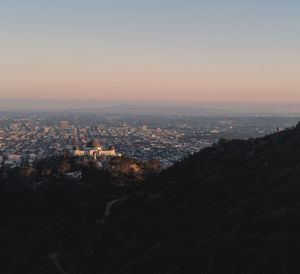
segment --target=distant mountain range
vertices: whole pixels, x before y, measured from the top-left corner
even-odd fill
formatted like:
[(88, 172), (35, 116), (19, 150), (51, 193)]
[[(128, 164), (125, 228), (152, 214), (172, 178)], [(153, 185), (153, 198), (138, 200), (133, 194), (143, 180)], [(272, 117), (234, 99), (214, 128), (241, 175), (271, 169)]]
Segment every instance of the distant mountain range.
[(221, 140), (216, 144), (184, 159), (168, 169), (148, 177), (145, 181), (133, 185), (113, 186), (97, 173), (89, 172), (92, 179), (85, 183), (76, 183), (59, 176), (48, 177), (42, 172), (37, 172), (33, 180), (27, 173), (2, 173), (0, 200), (1, 219), (0, 224), (0, 273), (57, 274), (61, 273), (84, 274), (104, 273), (151, 274), (186, 274), (205, 273), (264, 274), (300, 273), (300, 267), (300, 131), (300, 123), (296, 127), (260, 138), (247, 140)]
[(37, 111), (50, 112), (48, 111), (92, 113), (121, 114), (150, 115), (156, 114), (159, 115), (187, 115), (210, 116), (230, 116), (253, 115), (300, 115), (300, 105), (296, 103), (269, 104), (241, 103), (220, 103), (214, 104), (196, 103), (192, 104), (174, 103), (146, 103), (144, 102), (131, 104), (125, 103), (108, 103), (93, 101), (85, 101), (71, 100), (67, 101), (51, 100), (0, 100), (0, 111), (8, 111), (12, 112), (31, 111), (35, 112)]
[(170, 105), (152, 105), (142, 104), (140, 105), (115, 105), (98, 108), (93, 108), (82, 110), (85, 111), (112, 114), (123, 114), (146, 115), (180, 115), (185, 116), (183, 115), (208, 116), (232, 116), (241, 115), (241, 113), (220, 108), (215, 107), (199, 106)]

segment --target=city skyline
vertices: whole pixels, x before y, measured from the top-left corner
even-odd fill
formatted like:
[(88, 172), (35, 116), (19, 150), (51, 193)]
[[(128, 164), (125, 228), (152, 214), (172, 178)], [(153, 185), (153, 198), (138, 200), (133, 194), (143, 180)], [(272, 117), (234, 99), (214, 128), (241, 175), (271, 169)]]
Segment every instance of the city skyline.
[(21, 1), (15, 0), (0, 4), (0, 30), (2, 35), (0, 72), (0, 100), (71, 100), (79, 102), (83, 100), (99, 102), (136, 102), (206, 103), (210, 102), (237, 103), (300, 103), (299, 57), (300, 3), (292, 0), (284, 1), (221, 1), (157, 1), (133, 1), (68, 1)]

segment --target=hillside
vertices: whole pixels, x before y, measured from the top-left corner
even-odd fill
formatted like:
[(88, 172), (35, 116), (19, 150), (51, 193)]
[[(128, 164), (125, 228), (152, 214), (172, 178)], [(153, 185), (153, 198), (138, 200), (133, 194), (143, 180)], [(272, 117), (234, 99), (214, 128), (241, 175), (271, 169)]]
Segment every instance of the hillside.
[(105, 187), (100, 182), (92, 184), (76, 183), (59, 179), (59, 183), (43, 184), (39, 187), (19, 187), (25, 181), (28, 186), (32, 184), (30, 177), (20, 177), (16, 188), (6, 186), (10, 175), (1, 183), (0, 264), (0, 273), (8, 273), (53, 274), (57, 273), (82, 274), (102, 273), (107, 274), (142, 274), (208, 273), (212, 274), (227, 273), (237, 274), (290, 273), (300, 273), (299, 253), (300, 245), (300, 123), (294, 128), (290, 129), (258, 139), (244, 140), (222, 140), (217, 144), (185, 159), (157, 175), (148, 177), (145, 182), (132, 185)]

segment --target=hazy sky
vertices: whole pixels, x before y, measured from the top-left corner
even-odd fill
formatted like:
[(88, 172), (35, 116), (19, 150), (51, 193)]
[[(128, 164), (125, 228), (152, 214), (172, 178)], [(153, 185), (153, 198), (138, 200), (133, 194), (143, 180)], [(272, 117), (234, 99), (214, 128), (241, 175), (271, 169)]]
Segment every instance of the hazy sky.
[(108, 0), (5, 0), (0, 2), (0, 99), (86, 99), (91, 100), (135, 102), (139, 101), (190, 102), (258, 102), (300, 102), (300, 0)]

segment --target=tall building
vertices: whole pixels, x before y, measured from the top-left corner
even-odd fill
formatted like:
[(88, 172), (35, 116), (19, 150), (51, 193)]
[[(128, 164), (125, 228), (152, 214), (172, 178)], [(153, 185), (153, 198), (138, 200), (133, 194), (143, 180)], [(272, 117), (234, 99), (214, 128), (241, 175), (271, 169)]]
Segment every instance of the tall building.
[(62, 129), (66, 129), (70, 126), (69, 125), (68, 121), (61, 121), (59, 126), (61, 130)]

